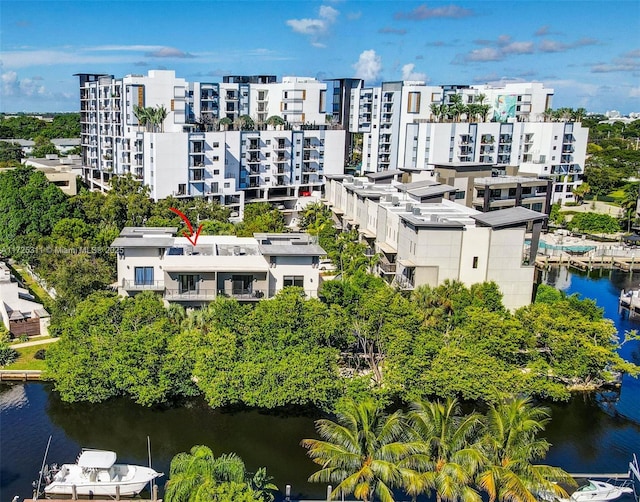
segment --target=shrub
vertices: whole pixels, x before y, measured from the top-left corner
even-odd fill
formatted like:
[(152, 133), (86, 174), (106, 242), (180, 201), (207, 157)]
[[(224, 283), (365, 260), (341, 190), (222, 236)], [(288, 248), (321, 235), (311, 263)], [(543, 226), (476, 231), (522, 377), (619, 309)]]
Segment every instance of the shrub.
[(16, 350), (9, 346), (9, 338), (7, 334), (0, 334), (0, 366), (4, 366), (11, 363), (16, 359), (18, 354)]
[(40, 360), (44, 360), (46, 357), (46, 349), (40, 349), (36, 351), (34, 355), (34, 359)]

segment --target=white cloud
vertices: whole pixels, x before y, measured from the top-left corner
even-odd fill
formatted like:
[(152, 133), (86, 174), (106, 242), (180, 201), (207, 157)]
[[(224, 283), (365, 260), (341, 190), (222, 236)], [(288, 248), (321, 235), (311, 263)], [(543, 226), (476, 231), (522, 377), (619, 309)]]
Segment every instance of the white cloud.
[(26, 78), (20, 79), (15, 71), (7, 71), (1, 75), (2, 89), (2, 95), (15, 97), (24, 96), (32, 97), (45, 95), (46, 91), (45, 87), (39, 83), (39, 79), (32, 79)]
[(355, 70), (355, 78), (359, 78), (365, 80), (370, 80), (374, 81), (378, 79), (382, 70), (382, 66), (381, 57), (376, 54), (375, 50), (366, 50), (361, 53), (357, 62), (352, 66)]
[(637, 87), (632, 87), (629, 91), (629, 97), (632, 98), (639, 98), (640, 96), (640, 86), (635, 86)]
[(316, 47), (326, 47), (320, 39), (327, 34), (330, 28), (336, 21), (339, 15), (339, 11), (330, 6), (322, 5), (319, 9), (317, 18), (290, 19), (285, 22), (294, 32), (309, 36), (311, 44)]
[(481, 62), (492, 61), (501, 61), (504, 57), (503, 53), (499, 50), (495, 48), (489, 47), (480, 49), (476, 49), (469, 52), (464, 58), (467, 61)]
[(426, 83), (428, 80), (427, 73), (417, 72), (414, 71), (415, 65), (412, 63), (407, 63), (402, 68), (402, 80), (404, 81), (408, 80), (409, 81), (422, 81)]

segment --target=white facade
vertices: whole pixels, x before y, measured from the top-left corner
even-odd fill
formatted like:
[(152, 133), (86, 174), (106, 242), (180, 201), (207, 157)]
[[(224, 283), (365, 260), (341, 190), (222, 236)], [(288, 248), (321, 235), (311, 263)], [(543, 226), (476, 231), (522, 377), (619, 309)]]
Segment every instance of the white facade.
[[(132, 74), (117, 80), (110, 76), (81, 75), (81, 135), (84, 175), (91, 188), (107, 189), (111, 176), (131, 174), (151, 188), (151, 195), (156, 200), (169, 196), (206, 197), (238, 208), (241, 215), (245, 200), (293, 201), (320, 189), (325, 173), (341, 173), (344, 167), (345, 131), (324, 126), (326, 84), (307, 77), (285, 77), (280, 83), (269, 77), (254, 82), (190, 83), (167, 70), (152, 70), (145, 76)], [(134, 112), (135, 107), (165, 107), (167, 115), (162, 124), (141, 126)], [(237, 119), (248, 114), (260, 130), (227, 130), (238, 126)], [(287, 127), (271, 127), (264, 123), (270, 116), (279, 116), (288, 123)], [(232, 120), (230, 128), (223, 125), (222, 119)]]
[(341, 176), (328, 179), (326, 195), (327, 201), (345, 229), (357, 228), (363, 240), (367, 242), (372, 250), (380, 255), (378, 273), (393, 284), (406, 289), (413, 289), (421, 285), (438, 286), (446, 280), (458, 280), (469, 286), (475, 283), (493, 280), (499, 286), (505, 307), (512, 310), (531, 303), (534, 280), (534, 251), (524, 242), (528, 222), (534, 222), (534, 236), (539, 235), (540, 225), (547, 216), (521, 207), (502, 210), (496, 213), (484, 214), (451, 201), (444, 196), (449, 190), (442, 190), (443, 197), (430, 202), (420, 202), (413, 190), (402, 190), (402, 184), (377, 185), (369, 183), (364, 179)]
[[(430, 86), (420, 82), (385, 82), (379, 87), (358, 88), (352, 91), (350, 114), (350, 131), (363, 133), (362, 160), (362, 172), (374, 172), (398, 169), (421, 170), (433, 170), (435, 165), (454, 164), (484, 164), (503, 173), (508, 166), (512, 174), (519, 173), (533, 174), (553, 180), (553, 202), (573, 201), (573, 189), (581, 183), (585, 160), (588, 132), (580, 123), (564, 122), (543, 122), (546, 110), (550, 107), (553, 90), (545, 88), (542, 83), (510, 83), (499, 86), (482, 85), (468, 86)], [(483, 103), (489, 107), (484, 121), (476, 122), (480, 117), (468, 117), (464, 114), (456, 121), (442, 122), (443, 118), (433, 115), (432, 106), (450, 103), (452, 95), (459, 95), (464, 105)]]
[(143, 291), (151, 290), (161, 294), (167, 303), (175, 302), (190, 306), (203, 305), (219, 296), (228, 296), (243, 301), (254, 301), (272, 297), (287, 286), (302, 287), (308, 297), (316, 297), (320, 280), (319, 257), (327, 253), (307, 234), (256, 234), (255, 238), (243, 238), (232, 236), (199, 236), (195, 247), (184, 237), (174, 237), (177, 228), (126, 227), (111, 245), (117, 250), (118, 293), (124, 296), (131, 296)]

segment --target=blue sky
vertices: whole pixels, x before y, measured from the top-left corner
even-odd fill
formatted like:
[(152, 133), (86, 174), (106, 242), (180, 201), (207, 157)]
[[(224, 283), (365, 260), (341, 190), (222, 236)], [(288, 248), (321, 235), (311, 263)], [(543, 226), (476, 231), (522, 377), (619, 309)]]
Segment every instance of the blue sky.
[(487, 83), (504, 80), (539, 81), (555, 89), (554, 106), (583, 107), (595, 113), (613, 109), (626, 113), (640, 110), (640, 1), (484, 1), (444, 2), (321, 0), (150, 1), (0, 1), (0, 69), (2, 80), (0, 111), (73, 111), (79, 108), (77, 80), (72, 74), (82, 72), (109, 73), (118, 76), (161, 68), (175, 70), (177, 75), (188, 80), (219, 81), (224, 74), (265, 74), (311, 76), (318, 78), (361, 77), (370, 85), (389, 80), (424, 80), (434, 85)]

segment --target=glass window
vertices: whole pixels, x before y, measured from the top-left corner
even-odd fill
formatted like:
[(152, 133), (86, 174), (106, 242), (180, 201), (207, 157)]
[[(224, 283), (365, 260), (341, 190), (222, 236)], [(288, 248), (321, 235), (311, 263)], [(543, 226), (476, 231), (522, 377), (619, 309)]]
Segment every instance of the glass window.
[(476, 255), (474, 258), (473, 256), (473, 260), (472, 267), (475, 269), (479, 268), (478, 267), (478, 258)]
[(134, 271), (135, 275), (134, 283), (137, 285), (154, 285), (154, 271), (153, 267), (135, 267)]
[(284, 288), (285, 287), (293, 286), (298, 287), (304, 287), (304, 276), (284, 276), (283, 281)]

